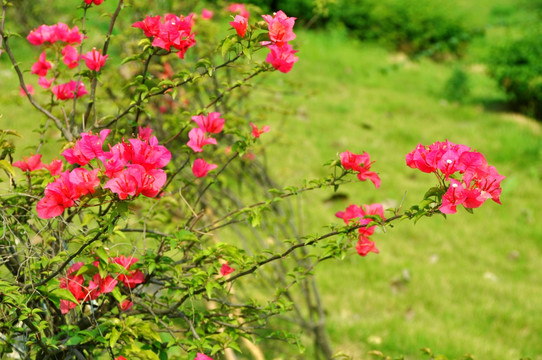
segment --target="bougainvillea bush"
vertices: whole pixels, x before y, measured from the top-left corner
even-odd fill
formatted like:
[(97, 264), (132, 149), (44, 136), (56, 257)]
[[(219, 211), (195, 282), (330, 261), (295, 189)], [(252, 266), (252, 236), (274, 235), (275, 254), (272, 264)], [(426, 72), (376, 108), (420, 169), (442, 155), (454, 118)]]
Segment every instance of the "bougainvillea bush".
[[(159, 13), (138, 2), (85, 0), (74, 13), (76, 26), (54, 21), (38, 25), (25, 36), (15, 37), (2, 20), (2, 51), (8, 56), (19, 79), (22, 94), (43, 118), (33, 149), (20, 159), (13, 158), (17, 129), (0, 130), (2, 179), (0, 256), (3, 276), (0, 282), (0, 355), (12, 354), (31, 359), (232, 359), (236, 352), (258, 354), (266, 340), (300, 344), (299, 332), (286, 331), (271, 322), (274, 317), (289, 314), (314, 341), (316, 350), (328, 359), (334, 355), (325, 332), (324, 309), (310, 273), (320, 262), (349, 255), (374, 256), (379, 252), (374, 233), (398, 221), (455, 213), (459, 206), (471, 211), (490, 199), (500, 204), (502, 175), (477, 150), (443, 139), (430, 145), (415, 144), (406, 158), (406, 166), (435, 176), (436, 185), (420, 196), (420, 204), (388, 210), (381, 204), (352, 204), (330, 218), (330, 225), (311, 234), (299, 233), (292, 222), (292, 209), (287, 200), (307, 191), (334, 191), (351, 183), (365, 182), (368, 192), (383, 186), (378, 173), (378, 154), (368, 154), (361, 149), (337, 149), (337, 159), (328, 159), (329, 176), (279, 188), (258, 160), (264, 150), (265, 138), (272, 139), (274, 129), (256, 116), (249, 97), (259, 89), (251, 85), (257, 76), (288, 76), (303, 58), (296, 46), (295, 19), (279, 9), (270, 15), (240, 3), (230, 3), (221, 8), (174, 9)], [(105, 34), (90, 29), (88, 18), (108, 4), (113, 10)], [(51, 132), (61, 139), (62, 150), (46, 160), (41, 147)], [(36, 59), (28, 66), (14, 58), (13, 47), (31, 45)], [(9, 19), (11, 9), (5, 1), (2, 7), (3, 19)]]

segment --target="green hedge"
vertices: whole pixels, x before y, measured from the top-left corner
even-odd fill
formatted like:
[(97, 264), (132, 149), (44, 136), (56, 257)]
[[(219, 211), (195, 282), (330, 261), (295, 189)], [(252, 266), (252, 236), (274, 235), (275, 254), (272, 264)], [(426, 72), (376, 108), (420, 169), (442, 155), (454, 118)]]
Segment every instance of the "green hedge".
[(327, 11), (323, 13), (317, 10), (316, 4), (324, 2), (321, 0), (252, 0), (251, 2), (268, 9), (274, 10), (281, 9), (290, 16), (298, 17), (302, 21), (314, 23), (315, 17), (319, 20), (316, 24), (343, 23), (353, 34), (362, 39), (368, 39), (380, 41), (411, 56), (428, 55), (437, 58), (451, 55), (458, 56), (462, 55), (467, 44), (476, 32), (474, 28), (470, 26), (460, 8), (452, 2), (445, 2), (437, 0), (345, 0), (325, 1)]
[(488, 60), (490, 74), (497, 80), (499, 84), (508, 93), (511, 104), (518, 110), (528, 115), (542, 119), (542, 26), (535, 31), (531, 31), (527, 34), (519, 38), (513, 40), (509, 40), (492, 48), (491, 55)]

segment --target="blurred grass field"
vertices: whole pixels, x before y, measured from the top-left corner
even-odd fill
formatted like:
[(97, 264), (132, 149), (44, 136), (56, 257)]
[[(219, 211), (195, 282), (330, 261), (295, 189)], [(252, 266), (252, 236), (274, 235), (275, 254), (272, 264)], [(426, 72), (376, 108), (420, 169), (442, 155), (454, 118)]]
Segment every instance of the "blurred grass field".
[[(324, 225), (337, 220), (333, 214), (351, 204), (382, 202), (395, 207), (404, 200), (405, 209), (421, 200), (425, 191), (434, 184), (434, 177), (406, 167), (404, 156), (418, 144), (445, 140), (468, 145), (481, 152), (507, 179), (503, 181), (502, 205), (487, 203), (472, 215), (460, 210), (453, 216), (423, 219), (418, 223), (402, 222), (386, 234), (374, 235), (380, 254), (362, 258), (354, 254), (341, 261), (329, 261), (316, 269), (316, 275), (327, 311), (327, 327), (336, 350), (360, 359), (369, 359), (368, 351), (376, 350), (392, 356), (404, 355), (408, 360), (421, 358), (419, 349), (427, 347), (450, 358), (457, 358), (468, 353), (479, 359), (542, 359), (542, 203), (542, 131), (539, 123), (521, 115), (500, 111), (505, 96), (487, 75), (475, 56), (467, 57), (462, 64), (469, 77), (470, 94), (461, 105), (443, 100), (442, 90), (452, 71), (452, 65), (424, 60), (414, 61), (376, 45), (353, 40), (341, 29), (330, 31), (298, 31), (296, 43), (300, 60), (289, 75), (276, 74), (258, 82), (261, 87), (272, 86), (281, 88), (280, 97), (270, 92), (257, 100), (263, 105), (287, 109), (290, 114), (270, 113), (258, 121), (272, 126), (265, 160), (269, 170), (282, 185), (297, 185), (301, 180), (327, 175), (327, 170), (321, 165), (346, 149), (355, 152), (367, 151), (375, 162), (372, 168), (380, 174), (382, 185), (377, 191), (370, 183), (353, 183), (339, 190), (347, 199), (329, 202), (330, 190), (304, 196), (299, 206), (302, 212), (297, 221), (304, 233), (325, 232)], [(17, 141), (16, 160), (30, 152), (34, 133), (43, 120), (19, 94), (16, 78), (4, 56), (0, 59), (2, 91), (0, 95), (0, 128), (16, 129), (25, 137)], [(50, 161), (59, 145), (51, 138), (44, 148), (44, 161)], [(292, 350), (282, 358), (305, 358)], [(483, 53), (483, 43), (473, 53)], [(28, 69), (33, 59), (25, 59)]]

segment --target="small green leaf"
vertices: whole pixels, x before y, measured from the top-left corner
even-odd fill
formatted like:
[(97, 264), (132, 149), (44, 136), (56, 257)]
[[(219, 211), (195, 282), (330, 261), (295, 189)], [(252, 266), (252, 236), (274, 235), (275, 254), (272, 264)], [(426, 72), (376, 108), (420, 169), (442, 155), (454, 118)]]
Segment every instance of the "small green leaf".
[(113, 348), (114, 348), (117, 342), (121, 335), (121, 331), (120, 333), (116, 328), (112, 328), (112, 330), (110, 334), (109, 343), (112, 349)]
[(8, 161), (4, 160), (0, 160), (0, 168), (6, 171), (11, 177), (15, 177), (15, 173), (12, 166)]

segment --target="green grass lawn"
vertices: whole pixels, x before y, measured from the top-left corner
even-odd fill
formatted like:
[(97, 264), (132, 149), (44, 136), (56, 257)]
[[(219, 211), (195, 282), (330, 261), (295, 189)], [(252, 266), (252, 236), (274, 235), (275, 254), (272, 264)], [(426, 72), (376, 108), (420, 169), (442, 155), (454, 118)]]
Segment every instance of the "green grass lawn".
[(486, 109), (483, 104), (500, 102), (505, 98), (488, 77), (473, 64), (467, 64), (472, 94), (462, 105), (448, 103), (442, 99), (441, 91), (451, 71), (451, 66), (428, 61), (412, 62), (397, 54), (391, 54), (378, 47), (353, 41), (339, 32), (299, 33), (300, 60), (292, 72), (276, 82), (285, 90), (279, 106), (290, 107), (297, 116), (269, 119), (281, 145), (270, 148), (267, 158), (271, 168), (285, 186), (301, 179), (325, 175), (327, 170), (320, 165), (342, 151), (369, 152), (382, 179), (381, 189), (375, 190), (371, 183), (355, 183), (341, 189), (348, 200), (329, 204), (330, 192), (305, 197), (303, 224), (305, 231), (323, 232), (322, 225), (334, 220), (333, 214), (352, 203), (384, 202), (391, 205), (400, 203), (405, 192), (405, 207), (415, 204), (434, 183), (434, 177), (406, 167), (404, 156), (420, 142), (426, 144), (447, 139), (470, 146), (485, 154), (489, 162), (508, 178), (503, 183), (502, 206), (488, 202), (472, 215), (462, 211), (445, 219), (440, 217), (421, 220), (417, 225), (404, 221), (386, 234), (377, 234), (375, 238), (382, 253), (364, 258), (353, 255), (341, 262), (333, 261), (318, 268), (316, 273), (328, 312), (328, 329), (336, 348), (363, 360), (372, 349), (396, 356), (405, 354), (408, 359), (421, 358), (419, 348), (426, 347), (452, 358), (469, 353), (480, 359), (542, 358), (542, 323), (538, 320), (542, 315), (542, 257), (542, 229), (537, 222), (541, 212), (542, 139), (539, 123), (519, 115)]
[[(460, 209), (456, 215), (423, 219), (416, 224), (404, 221), (386, 233), (373, 236), (381, 252), (363, 258), (354, 253), (342, 261), (329, 261), (316, 269), (316, 275), (327, 311), (327, 327), (335, 348), (359, 359), (368, 359), (367, 351), (376, 350), (394, 356), (404, 355), (408, 360), (421, 358), (419, 349), (426, 346), (453, 359), (469, 352), (477, 359), (542, 359), (542, 227), (539, 222), (542, 211), (542, 133), (539, 123), (520, 115), (491, 110), (505, 98), (475, 60), (467, 58), (464, 65), (470, 80), (470, 95), (462, 105), (449, 103), (442, 99), (442, 90), (452, 71), (452, 64), (439, 64), (426, 60), (414, 62), (375, 45), (356, 42), (339, 31), (298, 32), (295, 47), (300, 49), (298, 62), (290, 74), (275, 74), (258, 83), (263, 87), (271, 85), (282, 88), (280, 98), (273, 92), (258, 99), (262, 105), (276, 107), (277, 113), (270, 113), (258, 123), (271, 125), (271, 135), (261, 140), (271, 142), (265, 158), (270, 171), (282, 185), (296, 185), (302, 180), (326, 175), (328, 170), (321, 165), (344, 150), (369, 152), (382, 179), (381, 189), (376, 190), (371, 183), (354, 183), (339, 189), (348, 199), (329, 203), (330, 190), (302, 196), (303, 215), (298, 219), (305, 233), (325, 233), (324, 225), (336, 221), (334, 213), (351, 204), (382, 202), (394, 207), (404, 199), (405, 207), (417, 203), (435, 182), (432, 176), (406, 167), (404, 156), (419, 143), (428, 144), (445, 139), (470, 146), (479, 151), (507, 178), (503, 183), (502, 206), (489, 201), (472, 215)], [(33, 132), (43, 119), (18, 95), (18, 84), (6, 61), (1, 59), (0, 128), (14, 128), (25, 136), (19, 142), (15, 160), (31, 151)], [(46, 161), (50, 161), (59, 145), (52, 138), (45, 148)], [(281, 109), (287, 109), (290, 115), (283, 117)], [(287, 358), (295, 356), (288, 350)]]

